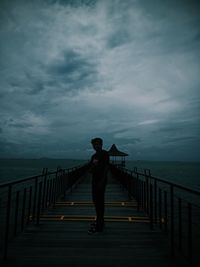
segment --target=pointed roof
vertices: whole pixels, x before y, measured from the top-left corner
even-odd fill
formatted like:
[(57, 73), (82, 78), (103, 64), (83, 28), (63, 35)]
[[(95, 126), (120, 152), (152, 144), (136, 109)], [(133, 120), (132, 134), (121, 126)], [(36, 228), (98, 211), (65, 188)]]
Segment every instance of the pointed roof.
[(113, 144), (108, 152), (110, 156), (128, 156), (128, 154), (120, 151), (118, 150), (115, 144)]

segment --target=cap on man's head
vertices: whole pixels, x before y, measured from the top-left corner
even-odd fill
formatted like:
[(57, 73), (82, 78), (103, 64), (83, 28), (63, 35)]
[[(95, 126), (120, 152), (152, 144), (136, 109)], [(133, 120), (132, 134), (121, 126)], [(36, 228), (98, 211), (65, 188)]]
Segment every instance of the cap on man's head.
[(103, 144), (103, 140), (102, 139), (97, 137), (97, 138), (92, 139), (91, 142), (93, 144), (98, 143), (102, 145)]

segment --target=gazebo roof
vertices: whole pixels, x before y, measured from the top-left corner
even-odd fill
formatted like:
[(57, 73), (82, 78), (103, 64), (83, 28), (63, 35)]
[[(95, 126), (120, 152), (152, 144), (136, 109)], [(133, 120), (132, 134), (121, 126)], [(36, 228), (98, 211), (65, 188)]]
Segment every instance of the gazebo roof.
[(128, 156), (128, 154), (120, 151), (118, 150), (115, 144), (113, 144), (108, 152), (110, 156)]

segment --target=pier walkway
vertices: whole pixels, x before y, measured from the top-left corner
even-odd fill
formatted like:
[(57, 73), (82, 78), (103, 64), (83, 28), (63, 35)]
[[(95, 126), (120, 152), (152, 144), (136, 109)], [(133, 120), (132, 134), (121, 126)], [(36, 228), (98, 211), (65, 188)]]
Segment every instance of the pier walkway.
[(106, 190), (105, 201), (106, 205), (105, 210), (105, 231), (102, 233), (97, 233), (93, 235), (88, 235), (87, 231), (92, 220), (94, 220), (95, 213), (91, 198), (91, 175), (87, 172), (71, 189), (65, 196), (57, 200), (54, 206), (50, 207), (46, 211), (41, 213), (38, 226), (32, 223), (27, 226), (23, 233), (22, 233), (9, 242), (8, 249), (8, 256), (7, 260), (1, 260), (1, 266), (47, 266), (98, 267), (123, 267), (127, 266), (142, 267), (146, 266), (150, 267), (189, 266), (181, 257), (171, 257), (169, 242), (165, 234), (157, 229), (150, 229), (150, 221), (144, 211), (138, 209), (137, 203), (117, 181), (109, 174), (108, 184)]

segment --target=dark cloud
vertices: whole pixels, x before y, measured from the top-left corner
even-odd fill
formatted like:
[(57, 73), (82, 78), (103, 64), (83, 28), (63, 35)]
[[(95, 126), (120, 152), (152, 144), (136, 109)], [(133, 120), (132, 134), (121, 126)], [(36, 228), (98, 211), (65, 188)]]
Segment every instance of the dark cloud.
[(33, 125), (29, 123), (24, 123), (20, 122), (22, 123), (13, 122), (8, 124), (10, 126), (8, 127), (22, 128), (22, 129), (25, 128), (30, 127)]
[(64, 6), (69, 6), (74, 8), (83, 7), (83, 6), (88, 7), (93, 7), (95, 5), (98, 0), (46, 0), (49, 4), (53, 4), (57, 3), (58, 5), (58, 3)]
[(86, 63), (78, 54), (73, 51), (66, 51), (63, 56), (63, 57), (60, 61), (49, 67), (49, 69), (50, 73), (51, 73), (63, 76), (70, 75), (79, 70), (83, 68), (83, 64), (85, 67)]
[(185, 127), (181, 127), (179, 126), (176, 125), (172, 126), (171, 127), (169, 126), (164, 127), (151, 131), (154, 133), (163, 133), (161, 134), (166, 133), (175, 133), (180, 131)]
[(199, 33), (200, 20), (199, 11), (199, 1), (185, 0), (153, 1), (135, 0), (122, 1), (58, 0), (21, 0), (11, 1), (1, 0), (0, 5), (0, 111), (1, 157), (63, 157), (86, 158), (93, 154), (90, 139), (96, 136), (102, 136), (106, 150), (114, 143), (123, 151), (135, 159), (136, 155), (142, 159), (199, 159), (198, 148), (200, 129), (199, 117), (200, 103), (199, 88), (200, 84), (199, 73), (200, 64)]
[(50, 75), (52, 79), (56, 80), (58, 84), (62, 82), (66, 83), (65, 87), (69, 90), (71, 89), (72, 90), (83, 89), (85, 85), (91, 85), (93, 84), (96, 78), (97, 74), (96, 67), (94, 63), (91, 63), (89, 59), (85, 59), (78, 54), (73, 51), (65, 51), (63, 57), (60, 61), (55, 62), (55, 64), (48, 67), (47, 71)]
[(27, 73), (25, 74), (28, 82), (29, 90), (27, 90), (27, 94), (38, 94), (45, 89), (45, 85), (44, 87), (45, 81), (41, 80), (41, 77), (39, 77), (32, 75), (32, 73), (25, 72)]
[(108, 47), (113, 48), (120, 46), (129, 42), (130, 41), (128, 33), (126, 33), (125, 29), (121, 29), (117, 31), (110, 36), (108, 40)]
[(189, 137), (185, 136), (187, 137), (179, 137), (169, 138), (169, 139), (164, 141), (164, 143), (176, 143), (177, 145), (177, 142), (185, 142), (186, 140), (186, 142), (191, 140), (195, 140), (196, 138), (192, 136), (187, 136)]
[(116, 142), (121, 144), (125, 144), (129, 143), (134, 144), (141, 143), (142, 142), (141, 138), (118, 138), (120, 137), (116, 138), (113, 138), (113, 141), (115, 139)]

